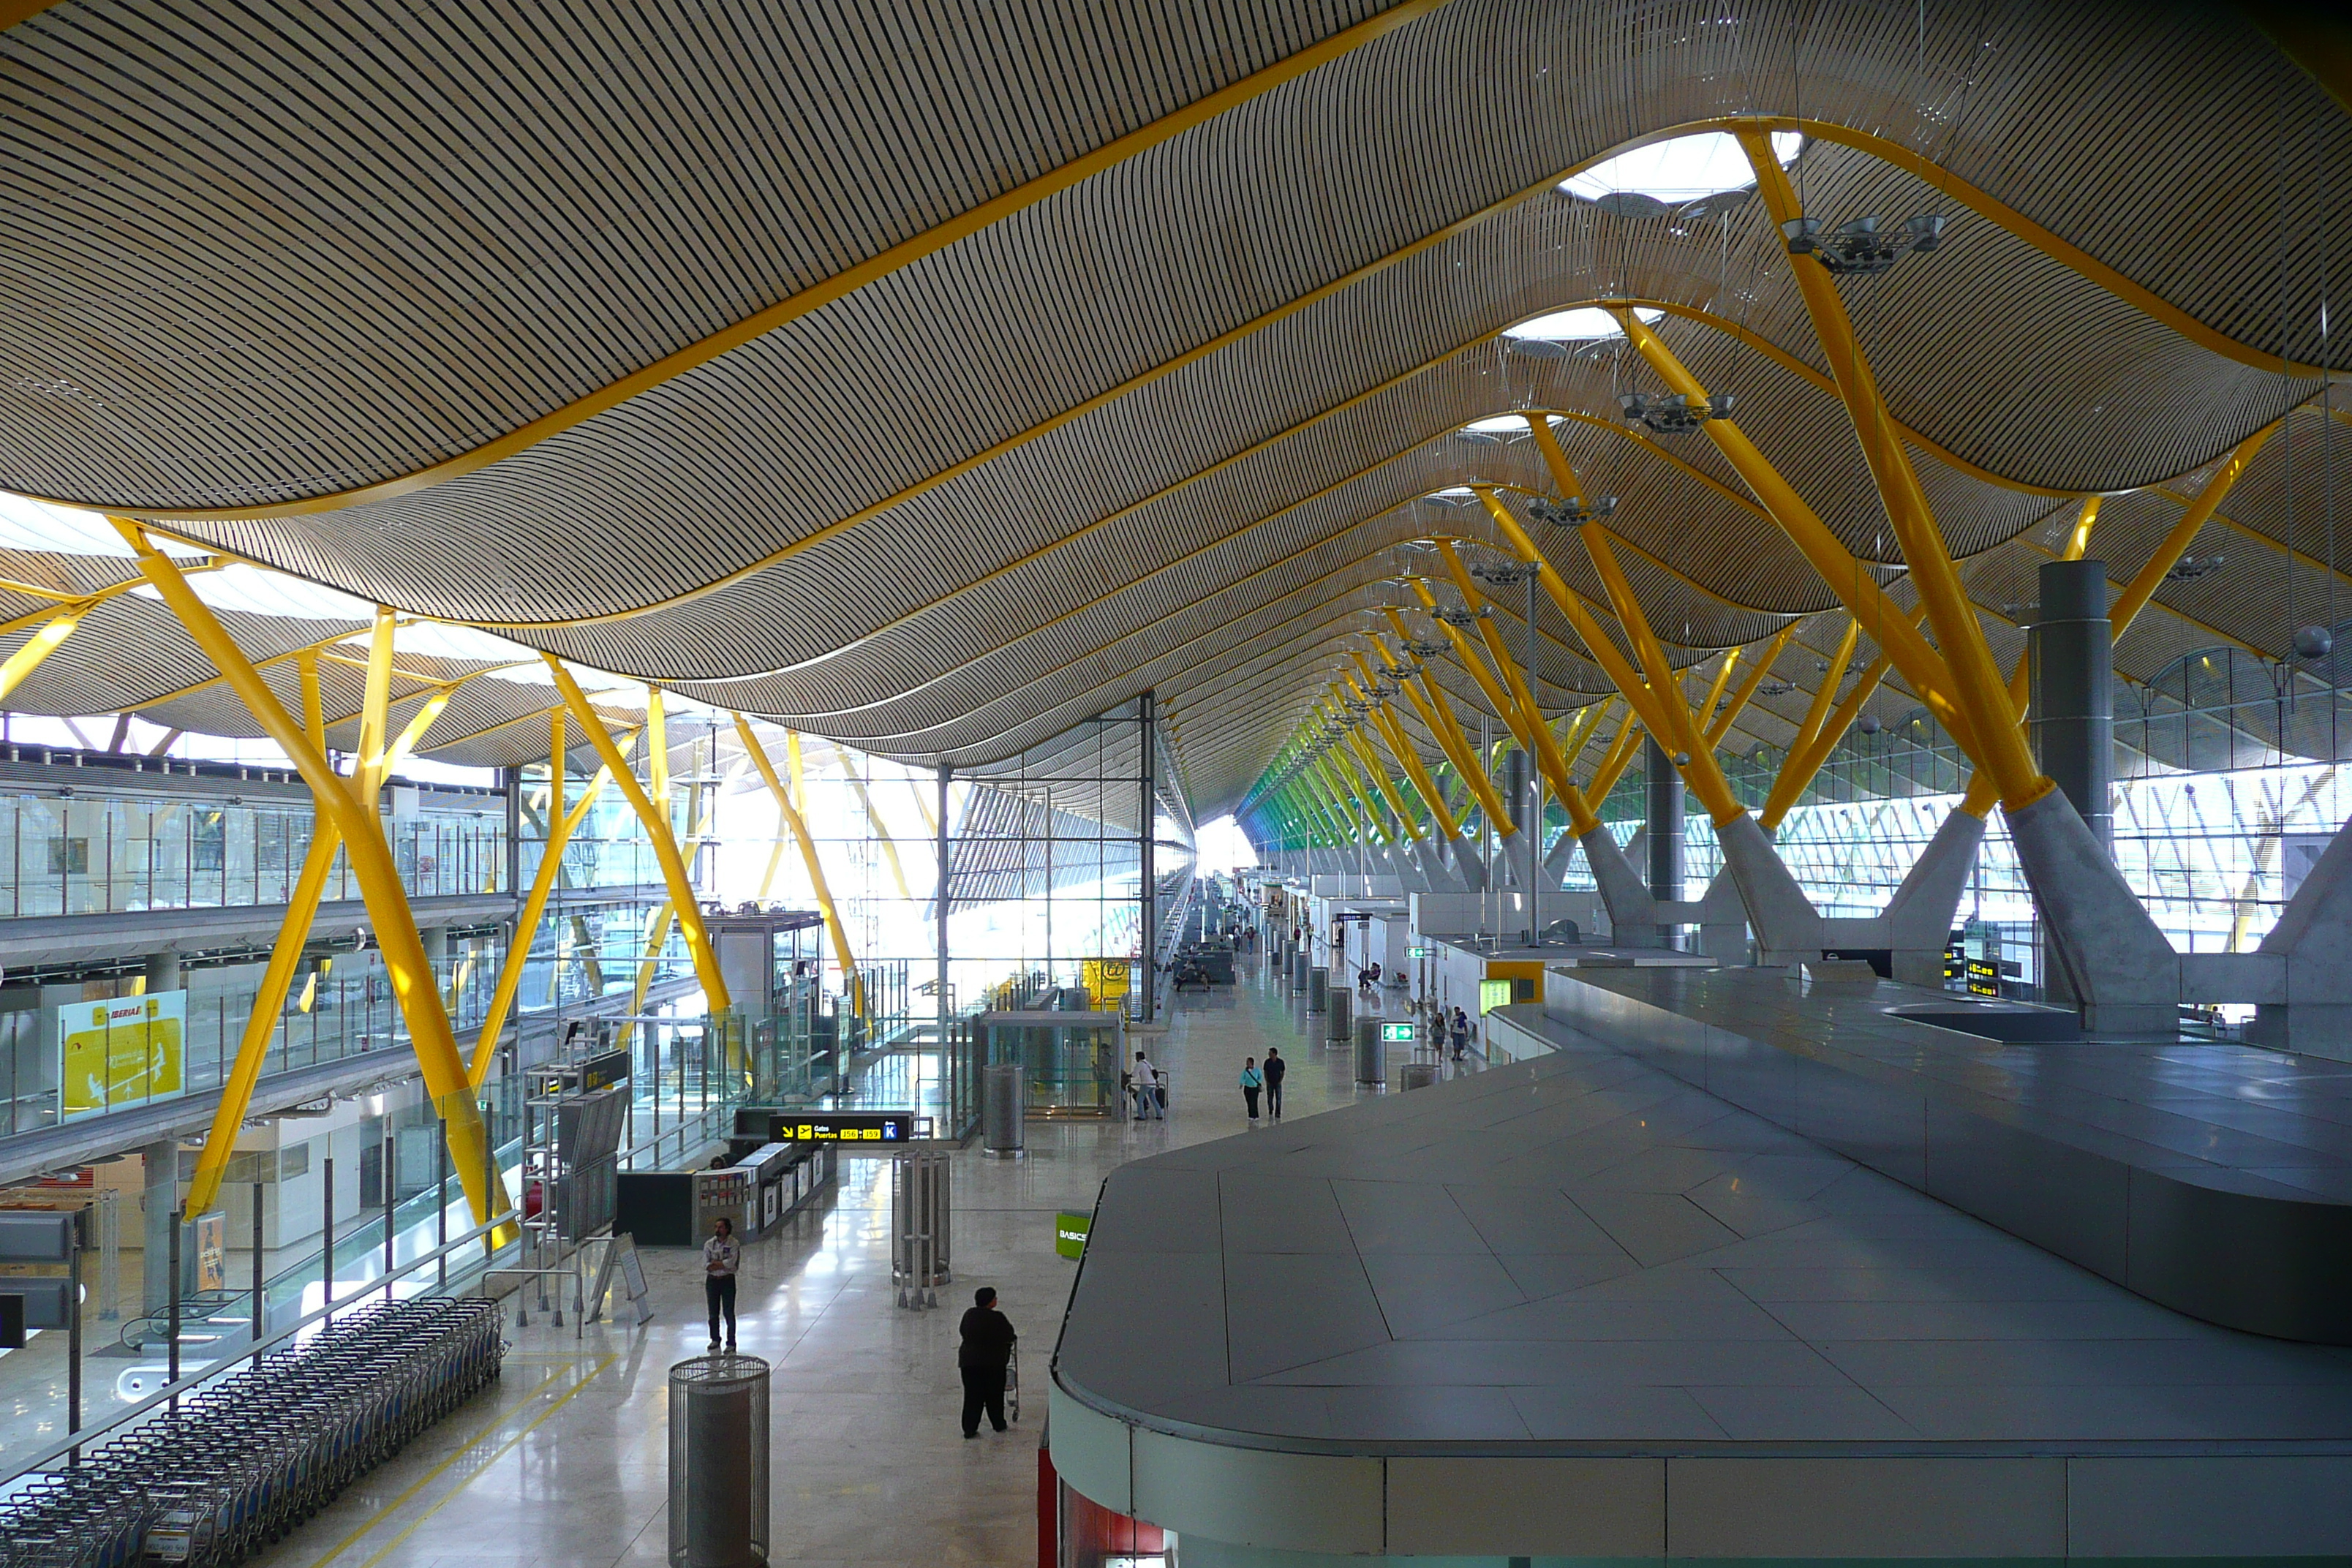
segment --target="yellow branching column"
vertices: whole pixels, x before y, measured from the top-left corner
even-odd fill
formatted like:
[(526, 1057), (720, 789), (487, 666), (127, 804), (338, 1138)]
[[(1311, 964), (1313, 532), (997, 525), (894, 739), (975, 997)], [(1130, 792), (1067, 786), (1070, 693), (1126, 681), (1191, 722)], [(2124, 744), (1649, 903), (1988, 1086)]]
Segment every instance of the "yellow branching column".
[[(1467, 789), (1503, 838), (1516, 834), (1517, 826), (1491, 783), (1477, 767), (1472, 747), (1435, 679), (1424, 667), (1413, 681), (1402, 682), (1406, 693)], [(1400, 646), (1390, 650), (1401, 668), (1414, 661), (1405, 658), (1402, 645), (1412, 643), (1401, 616), (1392, 607), (1383, 611), (1400, 638)]]
[[(554, 656), (542, 656), (557, 688), (645, 826), (662, 869), (675, 916), (686, 935), (707, 1003), (712, 1014), (730, 1012), (732, 1003), (705, 931), (699, 905), (665, 807), (657, 807), (631, 769), (573, 676)], [(649, 740), (657, 748), (666, 744), (666, 736)]]
[[(539, 867), (521, 910), (469, 1064), (468, 1079), (478, 1089), (485, 1080), (551, 898), (560, 878), (565, 847), (611, 782), (611, 769), (603, 764), (588, 784), (580, 800), (567, 810), (563, 799), (567, 751), (566, 711), (560, 708), (551, 712), (551, 788), (547, 837)], [(624, 735), (619, 744), (630, 744), (631, 738)]]
[(148, 579), (253, 715), (292, 762), (341, 832), (353, 875), (359, 882), (429, 1092), (446, 1127), (451, 1157), (479, 1223), (510, 1210), (502, 1176), (490, 1170), (487, 1134), (434, 973), (378, 818), (282, 705), (266, 681), (167, 557), (154, 547), (139, 524), (117, 521)]
[(845, 991), (862, 1017), (863, 985), (846, 930), (832, 897), (815, 844), (802, 814), (751, 725), (740, 713), (731, 715), (741, 742), (775, 802), (787, 827), (802, 856), (844, 974)]

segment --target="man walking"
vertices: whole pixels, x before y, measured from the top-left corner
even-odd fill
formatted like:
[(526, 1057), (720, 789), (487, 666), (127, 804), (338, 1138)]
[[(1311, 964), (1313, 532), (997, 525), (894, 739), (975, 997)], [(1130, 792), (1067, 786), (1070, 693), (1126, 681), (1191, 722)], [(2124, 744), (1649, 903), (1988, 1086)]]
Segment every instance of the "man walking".
[(1265, 1082), (1267, 1108), (1271, 1120), (1279, 1121), (1282, 1117), (1284, 1079), (1286, 1072), (1286, 1062), (1279, 1057), (1277, 1047), (1269, 1047), (1262, 1070)]
[(995, 1308), (997, 1291), (985, 1286), (975, 1292), (975, 1305), (964, 1314), (960, 1325), (959, 1367), (964, 1393), (961, 1413), (962, 1434), (966, 1439), (976, 1438), (983, 1407), (995, 1432), (1007, 1430), (1004, 1410), (1006, 1372), (1017, 1336), (1008, 1319)]
[(706, 1241), (703, 1251), (710, 1351), (720, 1349), (720, 1327), (722, 1312), (725, 1320), (725, 1347), (730, 1351), (736, 1348), (737, 1331), (736, 1308), (737, 1277), (740, 1253), (740, 1244), (734, 1237), (731, 1222), (723, 1217), (717, 1220), (715, 1234)]
[(1138, 1050), (1134, 1056), (1133, 1086), (1137, 1098), (1137, 1120), (1164, 1119), (1164, 1108), (1158, 1096), (1158, 1072), (1141, 1050)]

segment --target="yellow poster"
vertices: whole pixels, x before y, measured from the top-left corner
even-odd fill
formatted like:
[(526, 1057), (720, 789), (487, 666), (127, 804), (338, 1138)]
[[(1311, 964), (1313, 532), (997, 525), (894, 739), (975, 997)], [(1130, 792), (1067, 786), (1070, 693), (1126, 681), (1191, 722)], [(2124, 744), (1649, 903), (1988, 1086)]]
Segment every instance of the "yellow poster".
[(58, 1008), (62, 1058), (60, 1078), (62, 1118), (98, 1113), (121, 1105), (177, 1096), (184, 1091), (184, 990), (113, 999), (68, 1004)]
[(1093, 1005), (1098, 1008), (1107, 1004), (1123, 1000), (1129, 994), (1131, 987), (1129, 961), (1123, 959), (1087, 959), (1082, 964), (1082, 983)]

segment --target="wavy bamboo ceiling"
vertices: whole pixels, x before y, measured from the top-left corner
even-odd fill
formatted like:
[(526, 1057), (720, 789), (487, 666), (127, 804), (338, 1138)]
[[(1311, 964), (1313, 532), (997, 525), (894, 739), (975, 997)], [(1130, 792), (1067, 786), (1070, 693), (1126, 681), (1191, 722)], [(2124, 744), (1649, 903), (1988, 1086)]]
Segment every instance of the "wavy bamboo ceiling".
[[(1942, 248), (1842, 289), (2003, 658), (2047, 537), (2090, 491), (2114, 492), (2092, 549), (2128, 578), (2222, 452), (2321, 391), (2318, 365), (2345, 363), (2320, 308), (2352, 226), (2352, 115), (2239, 16), (2212, 5), (1857, 0), (1178, 4), (668, 7), (572, 0), (523, 9), (66, 0), (0, 34), (0, 488), (131, 516), (239, 557), (904, 758), (986, 764), (1156, 688), (1196, 812), (1238, 801), (1333, 678), (1338, 649), (1395, 590), (1393, 547), (1436, 528), (1481, 534), (1474, 514), (1419, 499), (1472, 480), (1549, 489), (1528, 443), (1456, 433), (1498, 410), (1552, 408), (1587, 488), (1611, 494), (1634, 586), (1685, 663), (1809, 616), (1732, 745), (1783, 742), (1843, 625), (1843, 612), (1703, 437), (1634, 439), (1614, 412), (1633, 367), (1614, 353), (1538, 357), (1497, 335), (1528, 315), (1600, 300), (1664, 307), (1658, 330), (1840, 536), (1908, 602), (1878, 500), (1762, 204), (1736, 196), (1660, 216), (1618, 216), (1550, 187), (1628, 143), (1761, 115), (1811, 132), (1790, 172), (1811, 215), (1944, 213)], [(2342, 619), (2334, 451), (2352, 428), (2309, 412), (2268, 447), (2196, 546), (2227, 568), (2165, 589), (2117, 652), (2139, 680), (2199, 647), (2280, 656), (2297, 624)], [(1570, 707), (1607, 688), (1563, 619), (1541, 609), (1546, 701)], [(95, 656), (49, 675), (100, 711), (204, 678), (167, 660), (117, 692)], [(1596, 608), (1604, 597), (1571, 534), (1537, 528), (1539, 543)], [(119, 599), (121, 638), (171, 641), (155, 605)], [(1437, 669), (1465, 714), (1483, 705), (1464, 670)]]

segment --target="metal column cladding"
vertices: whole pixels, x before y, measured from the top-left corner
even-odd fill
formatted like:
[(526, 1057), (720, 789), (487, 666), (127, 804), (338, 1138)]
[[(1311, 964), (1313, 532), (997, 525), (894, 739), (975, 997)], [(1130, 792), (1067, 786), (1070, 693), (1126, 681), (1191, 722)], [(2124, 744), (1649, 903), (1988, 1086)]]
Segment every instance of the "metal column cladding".
[(2030, 633), (2031, 687), (2030, 726), (2037, 764), (2072, 801), (2102, 846), (2112, 856), (2113, 699), (2113, 641), (2108, 612), (2109, 584), (2104, 562), (2047, 562), (2039, 568), (2040, 607)]
[(1646, 872), (1652, 896), (1660, 900), (1680, 901), (1684, 897), (1685, 786), (1683, 777), (1654, 737), (1645, 736), (1644, 745), (1647, 867)]

